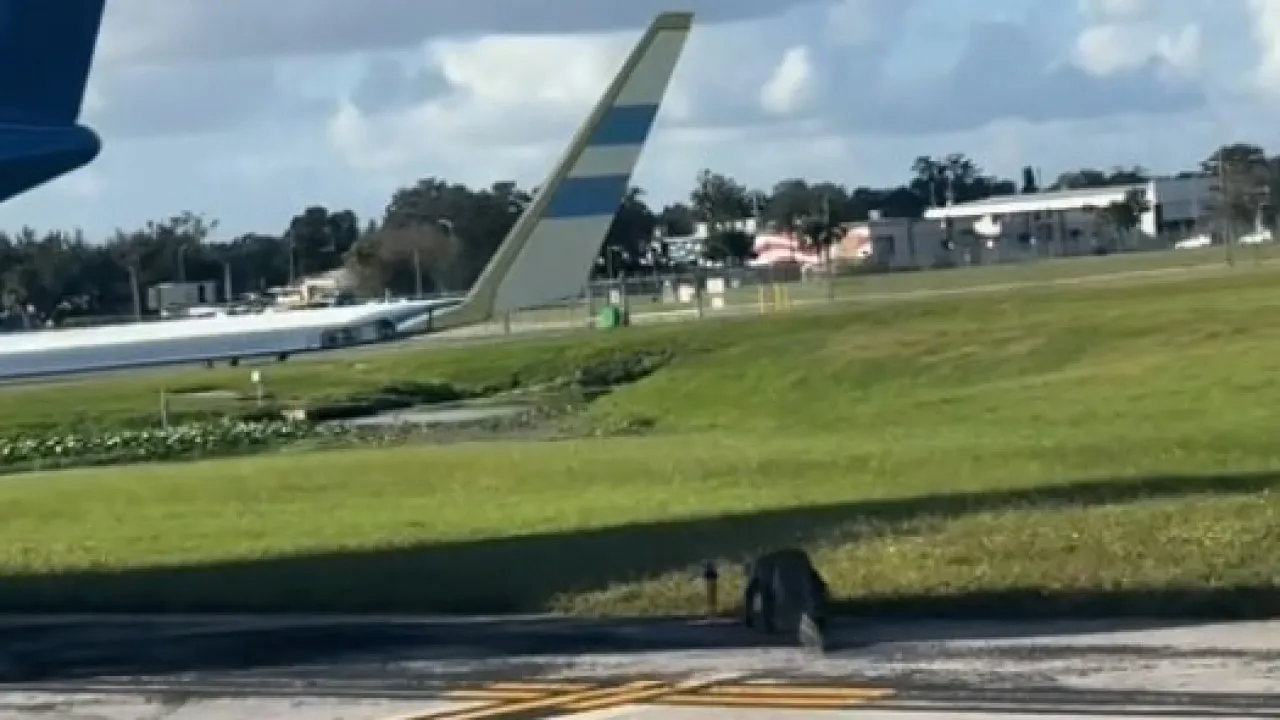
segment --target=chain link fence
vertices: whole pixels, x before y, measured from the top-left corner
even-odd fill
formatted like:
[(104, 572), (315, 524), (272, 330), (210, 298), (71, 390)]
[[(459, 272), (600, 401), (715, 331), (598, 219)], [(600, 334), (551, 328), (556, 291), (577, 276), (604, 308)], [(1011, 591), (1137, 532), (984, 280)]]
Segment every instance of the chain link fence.
[(1280, 245), (1263, 245), (1120, 253), (1100, 256), (1091, 255), (943, 269), (904, 269), (884, 271), (868, 267), (846, 267), (834, 273), (804, 272), (795, 266), (696, 270), (592, 282), (579, 296), (545, 307), (519, 311), (474, 332), (485, 334), (560, 328), (590, 328), (613, 323), (612, 314), (618, 310), (631, 323), (640, 324), (756, 314), (765, 315), (802, 307), (842, 302), (875, 301), (1005, 290), (1041, 285), (1125, 282), (1143, 278), (1224, 271), (1233, 266), (1270, 263), (1280, 259)]

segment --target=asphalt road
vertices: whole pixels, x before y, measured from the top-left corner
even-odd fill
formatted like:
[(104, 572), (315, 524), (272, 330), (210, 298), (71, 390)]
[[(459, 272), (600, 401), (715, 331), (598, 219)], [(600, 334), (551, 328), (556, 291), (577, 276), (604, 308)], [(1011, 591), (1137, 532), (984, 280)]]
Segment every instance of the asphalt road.
[(828, 654), (812, 657), (780, 638), (766, 639), (733, 625), (651, 620), (612, 624), (544, 618), (357, 618), (215, 617), (8, 619), (0, 624), (0, 717), (199, 720), (286, 716), (308, 720), (451, 720), (626, 717), (665, 720), (879, 718), (1212, 718), (1280, 718), (1280, 622), (1204, 625), (1122, 622), (1034, 624), (846, 621), (836, 627)]

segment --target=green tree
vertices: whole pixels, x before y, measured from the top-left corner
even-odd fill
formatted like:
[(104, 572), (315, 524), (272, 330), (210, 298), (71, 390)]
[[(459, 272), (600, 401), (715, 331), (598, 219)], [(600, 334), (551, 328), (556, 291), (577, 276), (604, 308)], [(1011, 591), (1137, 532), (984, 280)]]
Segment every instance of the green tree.
[(1220, 147), (1201, 164), (1201, 171), (1214, 180), (1213, 215), (1219, 230), (1229, 241), (1242, 232), (1250, 230), (1257, 224), (1272, 225), (1272, 219), (1266, 216), (1271, 205), (1272, 191), (1278, 181), (1271, 161), (1261, 147), (1245, 143), (1236, 143)]
[(624, 197), (602, 244), (601, 251), (596, 263), (597, 274), (613, 278), (624, 273), (630, 274), (636, 272), (651, 255), (651, 249), (658, 226), (658, 218), (645, 202), (643, 189), (633, 186)]
[(730, 229), (715, 231), (709, 235), (703, 250), (703, 255), (706, 260), (731, 265), (738, 265), (754, 256), (753, 248), (754, 240), (751, 236), (744, 232)]

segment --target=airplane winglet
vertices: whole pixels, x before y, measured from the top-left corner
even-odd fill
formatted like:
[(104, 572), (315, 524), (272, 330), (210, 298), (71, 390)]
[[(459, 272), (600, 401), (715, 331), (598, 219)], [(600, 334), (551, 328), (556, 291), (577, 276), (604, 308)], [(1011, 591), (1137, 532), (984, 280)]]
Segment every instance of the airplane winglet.
[(692, 27), (694, 13), (670, 12), (659, 15), (645, 32), (544, 183), (536, 197), (515, 224), (462, 303), (449, 313), (448, 326), (487, 321), (510, 310), (533, 307), (568, 298), (581, 290), (627, 190)]

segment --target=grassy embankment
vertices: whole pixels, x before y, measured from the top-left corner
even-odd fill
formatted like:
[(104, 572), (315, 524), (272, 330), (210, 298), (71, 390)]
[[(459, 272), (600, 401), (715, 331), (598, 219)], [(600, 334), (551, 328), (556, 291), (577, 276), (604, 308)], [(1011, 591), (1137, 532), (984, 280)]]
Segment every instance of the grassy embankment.
[[(1243, 271), (1233, 277), (1122, 287), (1057, 289), (844, 308), (758, 319), (634, 329), (614, 334), (273, 368), (273, 388), (296, 397), (361, 392), (393, 383), (443, 381), (479, 386), (558, 377), (607, 356), (662, 350), (674, 359), (658, 372), (595, 403), (588, 418), (602, 426), (652, 426), (648, 436), (541, 443), (504, 442), (350, 451), (27, 475), (0, 484), (0, 609), (471, 611), (562, 609), (585, 613), (667, 613), (701, 609), (695, 566), (705, 556), (735, 561), (758, 548), (800, 542), (812, 548), (839, 597), (853, 608), (991, 615), (1124, 612), (1254, 615), (1280, 609), (1270, 590), (1280, 575), (1280, 454), (1274, 434), (1280, 415), (1280, 301), (1273, 274)], [(81, 415), (104, 423), (146, 412), (158, 378), (12, 390), (0, 394), (0, 419)], [(244, 383), (239, 374), (195, 373), (163, 383)]]

